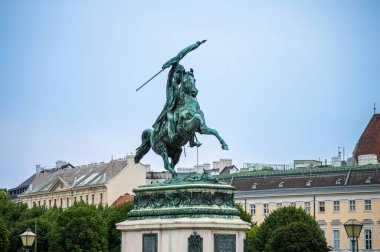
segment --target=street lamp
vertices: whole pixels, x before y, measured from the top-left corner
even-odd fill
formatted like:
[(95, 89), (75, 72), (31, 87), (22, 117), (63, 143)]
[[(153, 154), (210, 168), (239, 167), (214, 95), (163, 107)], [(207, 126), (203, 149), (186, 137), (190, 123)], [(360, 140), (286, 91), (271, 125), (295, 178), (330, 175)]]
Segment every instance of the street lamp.
[(36, 235), (28, 228), (24, 233), (20, 235), (22, 240), (23, 246), (27, 247), (27, 250), (25, 251), (29, 252), (28, 246), (29, 247), (31, 247), (32, 246), (35, 239), (35, 237)]
[(355, 252), (355, 243), (360, 235), (363, 225), (362, 223), (354, 219), (350, 219), (352, 220), (348, 220), (347, 222), (343, 224), (347, 234), (350, 239), (351, 237), (352, 246), (353, 250), (351, 251)]

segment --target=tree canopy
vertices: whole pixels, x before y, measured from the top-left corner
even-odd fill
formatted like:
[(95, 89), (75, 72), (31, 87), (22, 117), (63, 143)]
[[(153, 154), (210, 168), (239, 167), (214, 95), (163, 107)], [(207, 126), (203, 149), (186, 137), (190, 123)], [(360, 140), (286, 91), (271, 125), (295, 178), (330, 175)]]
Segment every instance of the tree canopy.
[[(291, 206), (287, 207), (283, 207), (276, 210), (269, 214), (264, 221), (259, 227), (254, 238), (253, 247), (253, 251), (258, 252), (269, 252), (280, 251), (276, 242), (281, 242), (282, 246), (281, 251), (306, 251), (304, 250), (291, 250), (295, 248), (293, 247), (302, 248), (305, 246), (304, 242), (314, 242), (319, 246), (319, 250), (312, 250), (317, 252), (321, 251), (329, 251), (325, 238), (322, 231), (316, 221), (302, 209)], [(281, 236), (287, 232), (288, 235), (293, 236), (292, 240), (292, 244), (284, 242), (286, 240), (281, 240)], [(306, 227), (311, 232), (310, 239), (306, 240), (302, 232)], [(286, 245), (292, 245), (292, 247), (286, 247)], [(308, 243), (306, 246), (310, 246)]]
[(2, 218), (0, 216), (0, 251), (6, 251), (6, 250), (8, 246), (9, 240), (8, 235), (8, 231)]
[[(39, 207), (27, 208), (27, 204), (15, 203), (9, 200), (4, 193), (0, 193), (0, 251), (10, 252), (22, 250), (22, 244), (20, 236), (28, 227), (34, 232), (37, 223), (37, 246), (38, 251), (106, 251), (120, 251), (121, 237), (120, 231), (117, 230), (115, 224), (123, 221), (127, 219), (127, 214), (133, 207), (133, 202), (129, 202), (125, 204), (112, 208), (100, 206), (97, 207), (83, 203), (74, 204), (71, 208), (65, 209), (55, 207), (50, 209), (43, 207)], [(33, 246), (30, 251), (35, 251)]]
[(82, 203), (79, 203), (64, 211), (59, 215), (57, 217), (54, 227), (55, 231), (51, 237), (53, 247), (58, 251), (74, 251), (78, 252), (87, 251), (91, 251), (95, 252), (100, 251), (108, 251), (107, 228), (105, 220), (99, 212), (95, 208)]

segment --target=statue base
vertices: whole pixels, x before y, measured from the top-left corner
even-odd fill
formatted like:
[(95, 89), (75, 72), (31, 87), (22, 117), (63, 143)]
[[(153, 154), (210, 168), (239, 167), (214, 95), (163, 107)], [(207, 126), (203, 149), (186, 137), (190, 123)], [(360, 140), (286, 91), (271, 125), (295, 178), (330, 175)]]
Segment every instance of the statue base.
[(251, 226), (240, 219), (239, 212), (235, 207), (233, 199), (234, 188), (228, 184), (218, 182), (206, 173), (201, 175), (193, 174), (182, 180), (169, 180), (159, 184), (140, 186), (134, 189), (135, 194), (135, 207), (128, 215), (128, 220), (117, 224), (117, 229), (121, 230), (122, 236), (122, 252), (134, 252), (138, 251), (147, 252), (217, 252), (221, 251), (230, 252), (244, 251), (245, 231)]
[(128, 220), (117, 224), (117, 228), (121, 230), (122, 240), (121, 252), (134, 252), (138, 251), (161, 252), (213, 252), (217, 251), (240, 252), (244, 251), (245, 230), (250, 227), (247, 223), (239, 219), (205, 218), (178, 218), (176, 219), (157, 219), (135, 220)]

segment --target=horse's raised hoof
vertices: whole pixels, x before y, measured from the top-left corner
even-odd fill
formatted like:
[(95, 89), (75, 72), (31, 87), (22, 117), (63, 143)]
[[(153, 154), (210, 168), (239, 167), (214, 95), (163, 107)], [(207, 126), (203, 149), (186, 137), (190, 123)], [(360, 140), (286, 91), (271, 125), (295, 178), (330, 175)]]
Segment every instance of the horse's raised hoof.
[(222, 149), (225, 150), (229, 150), (229, 149), (227, 144), (222, 144)]

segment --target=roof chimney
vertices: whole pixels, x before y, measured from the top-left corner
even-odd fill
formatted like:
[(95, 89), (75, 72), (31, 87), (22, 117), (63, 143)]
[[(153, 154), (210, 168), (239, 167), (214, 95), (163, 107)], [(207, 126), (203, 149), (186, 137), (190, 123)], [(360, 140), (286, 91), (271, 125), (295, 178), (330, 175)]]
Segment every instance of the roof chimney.
[(40, 166), (42, 165), (36, 165), (36, 173), (41, 173), (44, 169)]

